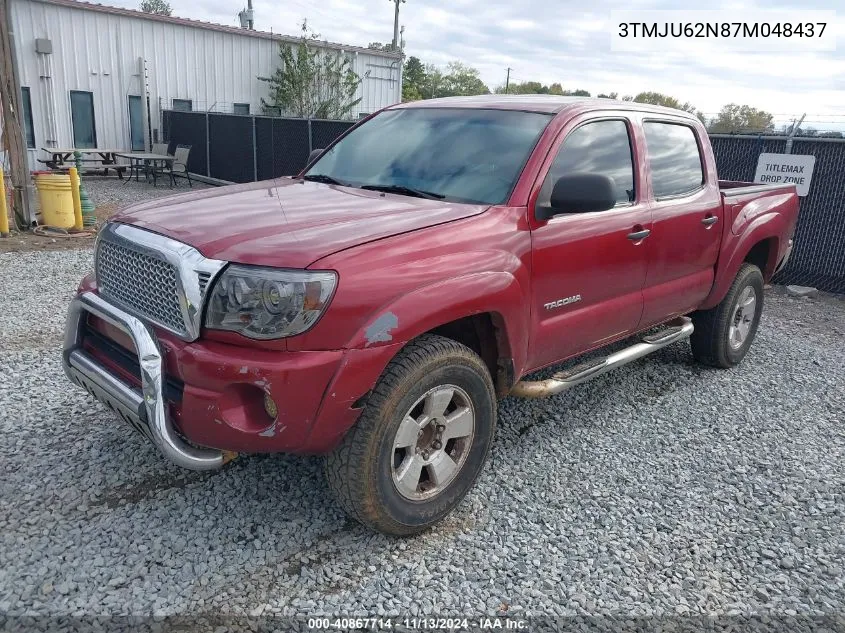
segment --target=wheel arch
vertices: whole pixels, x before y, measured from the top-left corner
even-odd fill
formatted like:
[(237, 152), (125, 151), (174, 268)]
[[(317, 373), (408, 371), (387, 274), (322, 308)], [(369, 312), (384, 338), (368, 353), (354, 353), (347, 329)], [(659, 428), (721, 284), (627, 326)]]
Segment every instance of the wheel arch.
[(750, 247), (742, 261), (756, 265), (761, 271), (765, 280), (768, 281), (772, 276), (778, 262), (778, 247), (779, 241), (777, 237), (771, 236), (759, 240)]
[(725, 245), (716, 268), (714, 287), (698, 309), (709, 309), (719, 304), (728, 292), (743, 263), (752, 263), (759, 267), (766, 283), (772, 278), (783, 249), (782, 237), (785, 227), (782, 216), (772, 214), (758, 219), (755, 225), (749, 226), (747, 231), (737, 239)]
[(379, 310), (355, 336), (350, 344), (351, 348), (365, 348), (402, 343), (396, 351), (424, 334), (436, 334), (459, 342), (474, 350), (485, 361), (497, 390), (502, 395), (508, 392), (525, 361), (527, 350), (528, 312), (525, 308), (527, 298), (518, 280), (510, 272), (483, 272), (456, 277), (414, 290)]

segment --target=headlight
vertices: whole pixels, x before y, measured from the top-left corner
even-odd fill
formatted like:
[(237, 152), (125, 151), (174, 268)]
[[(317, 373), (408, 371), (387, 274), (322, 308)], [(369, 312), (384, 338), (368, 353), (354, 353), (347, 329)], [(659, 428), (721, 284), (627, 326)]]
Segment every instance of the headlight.
[(304, 332), (315, 323), (325, 308), (336, 286), (336, 274), (332, 272), (294, 271), (232, 264), (228, 266), (214, 284), (209, 299), (204, 326), (214, 329), (233, 331), (254, 339), (273, 339), (291, 336)]

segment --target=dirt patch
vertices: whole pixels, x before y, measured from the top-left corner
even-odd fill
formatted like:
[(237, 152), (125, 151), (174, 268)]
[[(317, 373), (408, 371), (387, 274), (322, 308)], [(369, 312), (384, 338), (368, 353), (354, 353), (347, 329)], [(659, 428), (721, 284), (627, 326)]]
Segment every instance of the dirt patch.
[(89, 506), (105, 506), (109, 508), (113, 508), (123, 505), (137, 503), (153, 496), (159, 492), (180, 489), (184, 488), (192, 484), (206, 481), (213, 474), (207, 470), (206, 472), (184, 474), (176, 477), (151, 477), (134, 485), (118, 486), (109, 489), (99, 500), (90, 502)]
[(119, 208), (118, 204), (111, 202), (102, 204), (96, 207), (95, 212), (97, 223), (92, 229), (87, 229), (80, 234), (72, 234), (52, 233), (48, 235), (39, 234), (32, 231), (12, 231), (8, 238), (0, 238), (0, 253), (42, 251), (56, 251), (92, 248), (98, 228), (104, 224)]

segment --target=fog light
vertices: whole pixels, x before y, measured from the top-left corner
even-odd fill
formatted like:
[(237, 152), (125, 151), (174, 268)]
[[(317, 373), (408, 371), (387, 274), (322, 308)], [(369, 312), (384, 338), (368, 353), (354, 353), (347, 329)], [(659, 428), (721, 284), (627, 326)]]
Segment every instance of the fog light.
[(270, 418), (274, 420), (277, 418), (278, 412), (277, 406), (273, 399), (271, 398), (269, 394), (265, 392), (264, 397), (264, 407), (265, 411)]

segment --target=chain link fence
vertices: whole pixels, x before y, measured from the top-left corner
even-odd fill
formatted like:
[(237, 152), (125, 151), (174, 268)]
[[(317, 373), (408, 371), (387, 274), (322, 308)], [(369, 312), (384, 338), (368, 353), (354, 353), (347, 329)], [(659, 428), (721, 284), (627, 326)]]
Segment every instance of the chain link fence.
[(191, 145), (188, 163), (188, 171), (202, 176), (239, 183), (293, 175), (303, 168), (312, 149), (324, 148), (353, 125), (353, 121), (315, 120), (226, 114), (211, 112), (191, 112), (164, 110), (162, 114), (163, 139), (170, 144), (171, 151), (178, 145)]
[[(800, 199), (800, 210), (793, 252), (786, 268), (775, 277), (775, 283), (811, 286), (828, 292), (845, 293), (845, 139), (809, 139), (795, 138), (791, 153), (798, 155), (814, 155), (816, 159), (809, 195)], [(711, 138), (720, 179), (750, 181), (754, 179), (758, 158), (761, 153), (783, 153), (786, 147), (786, 139), (782, 137), (713, 135)]]

